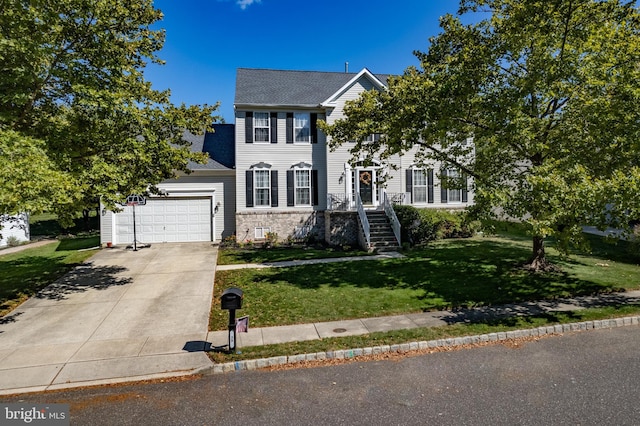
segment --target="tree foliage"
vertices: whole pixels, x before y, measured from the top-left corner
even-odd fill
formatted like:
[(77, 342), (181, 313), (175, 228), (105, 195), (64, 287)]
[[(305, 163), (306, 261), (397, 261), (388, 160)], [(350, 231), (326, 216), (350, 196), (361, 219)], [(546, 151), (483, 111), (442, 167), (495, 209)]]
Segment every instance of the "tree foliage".
[[(525, 220), (532, 226), (533, 240), (532, 268), (545, 268), (544, 237), (556, 236), (564, 247), (581, 236), (580, 225), (591, 223), (600, 226), (625, 227), (630, 217), (639, 218), (638, 190), (640, 186), (640, 19), (635, 1), (609, 0), (462, 0), (457, 16), (448, 15), (441, 18), (442, 32), (431, 39), (427, 52), (415, 52), (421, 66), (407, 68), (403, 75), (389, 79), (388, 90), (367, 92), (344, 109), (347, 117), (326, 128), (335, 145), (356, 139), (353, 150), (384, 158), (418, 147), (420, 162), (442, 161), (457, 167), (474, 178), (477, 207), (482, 211)], [(373, 132), (384, 133), (378, 144), (364, 143), (364, 137)], [(468, 137), (473, 137), (473, 145), (464, 144)]]
[(202, 155), (192, 153), (182, 138), (184, 129), (201, 134), (213, 120), (212, 114), (218, 106), (175, 106), (169, 101), (170, 92), (154, 90), (144, 78), (145, 65), (163, 63), (156, 54), (164, 43), (164, 31), (151, 28), (162, 16), (161, 11), (154, 9), (151, 0), (0, 0), (0, 158), (3, 178), (0, 190), (0, 213), (52, 210), (65, 218), (99, 198), (111, 207), (131, 192), (143, 192), (165, 179), (173, 177), (177, 171), (185, 171), (188, 161), (203, 161)]

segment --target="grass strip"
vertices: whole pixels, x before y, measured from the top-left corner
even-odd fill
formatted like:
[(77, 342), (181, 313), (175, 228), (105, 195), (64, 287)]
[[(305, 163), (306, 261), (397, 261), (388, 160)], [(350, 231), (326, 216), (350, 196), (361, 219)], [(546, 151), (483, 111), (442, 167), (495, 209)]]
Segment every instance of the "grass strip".
[(256, 359), (297, 354), (302, 354), (399, 344), (418, 341), (425, 341), (510, 331), (577, 322), (591, 321), (636, 315), (640, 314), (640, 304), (631, 304), (562, 312), (551, 312), (541, 315), (511, 318), (475, 323), (463, 323), (439, 327), (407, 329), (381, 333), (374, 333), (357, 336), (349, 336), (283, 344), (239, 348), (237, 353), (230, 354), (209, 352), (209, 356), (215, 363), (221, 363), (252, 359)]

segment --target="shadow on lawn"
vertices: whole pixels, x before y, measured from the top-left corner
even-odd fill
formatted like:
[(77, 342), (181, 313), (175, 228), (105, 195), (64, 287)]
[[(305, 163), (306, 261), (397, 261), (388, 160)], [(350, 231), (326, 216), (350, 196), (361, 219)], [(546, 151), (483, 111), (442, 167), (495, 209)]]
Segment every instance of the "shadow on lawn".
[(485, 323), (493, 326), (497, 325), (514, 326), (518, 323), (519, 319), (530, 323), (537, 318), (545, 319), (547, 323), (560, 322), (560, 316), (581, 320), (581, 316), (575, 312), (575, 308), (598, 308), (628, 306), (640, 304), (640, 297), (628, 297), (618, 294), (602, 294), (598, 295), (550, 300), (533, 303), (525, 302), (518, 304), (509, 304), (497, 306), (484, 306), (471, 309), (453, 309), (451, 313), (439, 318), (449, 324), (466, 323)]
[(260, 282), (269, 283), (284, 281), (303, 289), (315, 289), (325, 285), (340, 287), (345, 286), (376, 288), (417, 290), (418, 298), (424, 302), (423, 310), (499, 305), (541, 300), (552, 300), (564, 297), (606, 293), (618, 290), (609, 286), (575, 278), (566, 273), (537, 274), (518, 269), (516, 266), (528, 258), (530, 250), (522, 245), (486, 240), (459, 240), (414, 252), (406, 259), (379, 261), (360, 261), (296, 267), (260, 276)]
[(104, 289), (116, 285), (122, 285), (131, 282), (131, 278), (117, 276), (127, 269), (117, 266), (94, 266), (90, 263), (73, 265), (63, 262), (63, 257), (57, 258), (42, 256), (30, 256), (0, 263), (0, 311), (8, 308), (10, 301), (17, 298), (21, 295), (32, 296), (53, 300), (64, 300), (68, 294), (86, 291), (91, 288), (98, 289)]

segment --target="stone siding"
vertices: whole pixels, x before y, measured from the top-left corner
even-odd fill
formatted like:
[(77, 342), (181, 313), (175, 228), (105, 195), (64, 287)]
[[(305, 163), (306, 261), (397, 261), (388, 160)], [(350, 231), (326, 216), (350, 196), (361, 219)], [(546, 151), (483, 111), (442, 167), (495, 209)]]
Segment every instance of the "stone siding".
[(276, 232), (278, 241), (285, 241), (290, 238), (294, 240), (303, 240), (308, 238), (323, 239), (325, 230), (325, 218), (322, 212), (314, 211), (299, 212), (297, 211), (263, 211), (255, 212), (244, 212), (236, 214), (236, 235), (238, 242), (250, 241), (263, 241), (263, 238), (256, 238), (256, 228), (261, 228), (275, 234)]
[(350, 245), (355, 246), (359, 245), (359, 227), (357, 215), (357, 212), (351, 211), (325, 211), (324, 215), (325, 217), (325, 230), (324, 234), (326, 243), (330, 245)]

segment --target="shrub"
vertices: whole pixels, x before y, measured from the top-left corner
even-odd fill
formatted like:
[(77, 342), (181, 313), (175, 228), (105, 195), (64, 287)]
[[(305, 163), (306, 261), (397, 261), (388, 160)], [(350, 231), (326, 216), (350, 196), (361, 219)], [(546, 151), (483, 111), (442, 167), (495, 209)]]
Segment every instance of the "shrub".
[(395, 205), (394, 210), (401, 226), (401, 242), (413, 246), (426, 243), (437, 238), (436, 232), (437, 228), (432, 220), (427, 220), (422, 215), (421, 210), (409, 205)]
[(16, 247), (22, 244), (22, 243), (17, 237), (12, 235), (7, 238), (7, 245), (10, 247)]
[(418, 209), (412, 206), (402, 205), (403, 206), (395, 205), (394, 209), (401, 225), (401, 240), (403, 244), (407, 243), (412, 246), (424, 244), (437, 239), (450, 238), (464, 238), (473, 236), (482, 227), (479, 221), (472, 220), (466, 212), (454, 212), (442, 210), (428, 209)]
[(265, 236), (265, 241), (263, 247), (265, 248), (276, 247), (278, 242), (278, 234), (274, 232), (267, 232)]
[(234, 234), (224, 238), (221, 243), (221, 246), (224, 247), (237, 248), (239, 245), (235, 234)]

